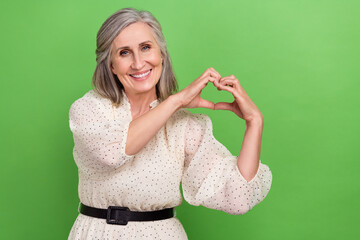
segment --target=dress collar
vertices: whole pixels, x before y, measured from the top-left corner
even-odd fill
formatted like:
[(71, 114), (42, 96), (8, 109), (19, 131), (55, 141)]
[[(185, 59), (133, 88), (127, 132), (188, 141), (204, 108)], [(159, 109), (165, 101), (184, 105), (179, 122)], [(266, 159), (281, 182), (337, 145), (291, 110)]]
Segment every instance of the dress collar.
[[(129, 108), (130, 110), (131, 108), (131, 106), (127, 96), (124, 90), (122, 89), (123, 96), (123, 100)], [(149, 104), (150, 108), (151, 109), (152, 109), (158, 105), (159, 103), (159, 99), (157, 99), (153, 101)]]
[(150, 107), (151, 109), (155, 107), (159, 104), (159, 100), (158, 99), (154, 100), (154, 101), (150, 103)]

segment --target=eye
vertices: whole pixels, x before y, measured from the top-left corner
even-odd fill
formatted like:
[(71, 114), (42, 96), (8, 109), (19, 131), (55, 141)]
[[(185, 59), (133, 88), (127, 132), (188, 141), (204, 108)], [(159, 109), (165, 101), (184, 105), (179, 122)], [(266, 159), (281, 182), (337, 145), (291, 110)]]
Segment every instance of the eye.
[(152, 47), (149, 45), (145, 45), (142, 47), (142, 51), (143, 49), (145, 51), (150, 49)]
[(126, 50), (122, 50), (124, 51), (120, 51), (120, 54), (121, 56), (128, 55), (129, 52)]

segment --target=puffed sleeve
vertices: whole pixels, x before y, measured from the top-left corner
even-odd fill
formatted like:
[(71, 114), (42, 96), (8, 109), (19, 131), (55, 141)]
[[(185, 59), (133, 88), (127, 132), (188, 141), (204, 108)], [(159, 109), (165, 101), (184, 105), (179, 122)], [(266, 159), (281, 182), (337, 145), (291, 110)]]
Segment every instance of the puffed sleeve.
[(185, 165), (182, 180), (182, 186), (184, 198), (189, 204), (197, 206), (201, 205), (209, 208), (223, 211), (233, 215), (238, 215), (246, 213), (265, 198), (269, 191), (272, 181), (272, 175), (268, 166), (260, 162), (256, 175), (249, 182), (244, 179), (237, 166), (237, 157), (232, 155), (227, 148), (215, 139), (212, 132), (212, 123), (209, 117), (203, 114), (192, 114), (189, 118), (185, 134)]
[(128, 155), (125, 153), (125, 149), (130, 119), (126, 118), (116, 118), (111, 113), (111, 106), (110, 108), (97, 98), (93, 97), (89, 94), (88, 94), (83, 97), (75, 101), (71, 106), (69, 112), (69, 120), (70, 128), (73, 134), (74, 144), (74, 158), (78, 168), (84, 171), (103, 172), (116, 169), (131, 160), (135, 155)]

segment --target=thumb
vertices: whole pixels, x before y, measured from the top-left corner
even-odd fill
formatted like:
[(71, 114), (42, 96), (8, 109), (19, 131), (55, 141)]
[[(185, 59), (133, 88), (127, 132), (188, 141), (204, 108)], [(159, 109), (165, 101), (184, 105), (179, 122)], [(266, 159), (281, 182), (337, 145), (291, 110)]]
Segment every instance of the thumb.
[(212, 109), (214, 110), (214, 106), (215, 106), (213, 102), (200, 98), (198, 106), (199, 107), (205, 108)]
[(214, 110), (227, 110), (232, 111), (233, 108), (231, 103), (225, 102), (219, 102), (214, 105)]

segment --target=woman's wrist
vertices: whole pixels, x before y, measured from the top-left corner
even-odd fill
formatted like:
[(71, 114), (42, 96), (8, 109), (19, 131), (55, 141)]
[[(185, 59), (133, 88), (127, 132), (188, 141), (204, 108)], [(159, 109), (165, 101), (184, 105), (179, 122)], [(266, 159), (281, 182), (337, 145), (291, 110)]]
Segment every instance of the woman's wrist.
[(183, 107), (183, 105), (180, 97), (178, 93), (177, 93), (175, 94), (174, 94), (168, 97), (168, 99), (171, 104), (175, 110), (176, 111)]
[(247, 121), (246, 122), (246, 126), (250, 127), (251, 126), (255, 126), (260, 127), (262, 128), (264, 124), (264, 120), (262, 114), (260, 116), (252, 118), (251, 120)]

